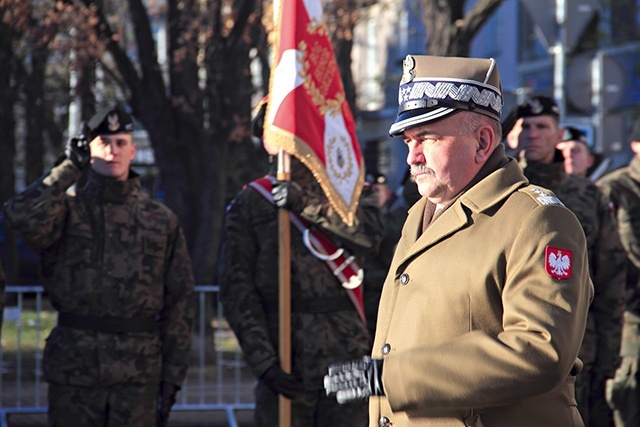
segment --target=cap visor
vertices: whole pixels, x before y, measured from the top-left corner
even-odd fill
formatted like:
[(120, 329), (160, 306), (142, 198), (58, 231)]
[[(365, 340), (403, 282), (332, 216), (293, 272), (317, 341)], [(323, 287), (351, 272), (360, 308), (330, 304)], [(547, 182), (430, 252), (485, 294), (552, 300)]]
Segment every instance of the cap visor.
[(438, 107), (439, 108), (425, 108), (405, 111), (399, 114), (396, 120), (389, 129), (389, 135), (393, 137), (399, 136), (404, 132), (409, 129), (428, 124), (430, 122), (439, 120), (455, 112), (459, 111), (459, 109)]

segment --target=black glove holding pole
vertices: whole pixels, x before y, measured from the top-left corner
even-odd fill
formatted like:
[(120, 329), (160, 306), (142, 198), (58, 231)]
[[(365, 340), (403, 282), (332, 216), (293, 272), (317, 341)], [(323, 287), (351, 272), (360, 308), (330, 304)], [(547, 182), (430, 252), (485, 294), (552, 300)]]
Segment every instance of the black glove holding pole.
[(329, 366), (328, 374), (324, 378), (324, 385), (327, 395), (335, 394), (337, 401), (341, 404), (358, 399), (365, 399), (372, 395), (375, 396), (385, 395), (382, 379), (382, 359), (372, 359), (366, 355), (363, 358), (341, 363), (333, 364)]
[(274, 204), (279, 208), (284, 208), (289, 210), (293, 210), (296, 203), (299, 199), (301, 189), (299, 185), (293, 182), (276, 180), (272, 185), (272, 195), (274, 200)]

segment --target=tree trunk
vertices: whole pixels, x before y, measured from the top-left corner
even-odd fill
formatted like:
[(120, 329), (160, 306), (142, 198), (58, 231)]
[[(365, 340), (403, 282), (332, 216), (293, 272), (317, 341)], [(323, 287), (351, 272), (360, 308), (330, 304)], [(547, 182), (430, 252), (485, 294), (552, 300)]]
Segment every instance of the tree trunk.
[(27, 76), (25, 78), (25, 86), (26, 97), (25, 104), (26, 138), (26, 157), (25, 161), (26, 171), (26, 182), (31, 183), (35, 181), (41, 176), (44, 169), (44, 155), (45, 105), (44, 101), (45, 87), (45, 76), (48, 57), (48, 51), (46, 48), (36, 47), (31, 51), (31, 66)]
[(465, 57), (469, 55), (471, 42), (478, 31), (501, 4), (505, 0), (479, 0), (465, 16), (465, 0), (422, 0), (423, 14), (423, 20), (427, 33), (427, 43), (426, 50), (428, 55), (449, 56), (461, 56)]
[[(15, 121), (13, 112), (16, 101), (15, 72), (15, 57), (12, 47), (15, 34), (9, 27), (2, 22), (3, 12), (0, 8), (0, 65), (0, 104), (3, 108), (0, 108), (0, 204), (4, 204), (15, 192), (15, 182), (14, 163), (16, 152), (15, 139)], [(15, 237), (10, 227), (4, 221), (1, 225), (4, 232), (5, 257), (2, 261), (8, 285), (16, 283), (18, 274), (18, 257)]]

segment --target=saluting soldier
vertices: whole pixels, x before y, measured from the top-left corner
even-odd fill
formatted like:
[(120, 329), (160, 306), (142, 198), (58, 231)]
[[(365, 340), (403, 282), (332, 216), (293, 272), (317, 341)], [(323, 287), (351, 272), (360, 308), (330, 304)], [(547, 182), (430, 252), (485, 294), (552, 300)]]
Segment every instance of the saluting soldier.
[(551, 191), (529, 184), (516, 160), (506, 157), (501, 140), (500, 114), (503, 102), (498, 67), (493, 59), (444, 57), (409, 55), (404, 59), (397, 119), (390, 129), (391, 136), (402, 135), (409, 150), (407, 159), (422, 198), (411, 208), (382, 291), (372, 358), (333, 365), (325, 378), (326, 390), (340, 401), (369, 396), (370, 426), (387, 427), (423, 426), (562, 427), (583, 425), (574, 398), (574, 381), (583, 366), (578, 356), (593, 288), (589, 277), (586, 240), (579, 222)]
[[(188, 302), (195, 286), (184, 235), (175, 214), (165, 206), (142, 192), (140, 177), (129, 167), (135, 155), (132, 117), (120, 106), (110, 106), (102, 109), (88, 121), (85, 135), (70, 139), (65, 154), (51, 170), (6, 204), (5, 213), (11, 225), (31, 248), (41, 250), (52, 271), (52, 278), (46, 289), (53, 306), (58, 312), (58, 323), (47, 339), (43, 360), (44, 376), (48, 384), (48, 418), (50, 426), (165, 426), (177, 393), (186, 375), (194, 313), (193, 305)], [(87, 184), (73, 196), (66, 192), (89, 166)]]

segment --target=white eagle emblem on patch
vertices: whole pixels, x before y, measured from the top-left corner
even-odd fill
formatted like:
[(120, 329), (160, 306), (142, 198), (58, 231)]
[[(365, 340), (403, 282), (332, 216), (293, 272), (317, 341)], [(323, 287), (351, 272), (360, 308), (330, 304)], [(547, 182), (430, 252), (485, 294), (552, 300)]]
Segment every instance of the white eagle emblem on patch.
[(560, 279), (569, 279), (572, 275), (572, 253), (570, 250), (551, 247), (547, 246), (545, 249), (545, 271), (552, 277)]

